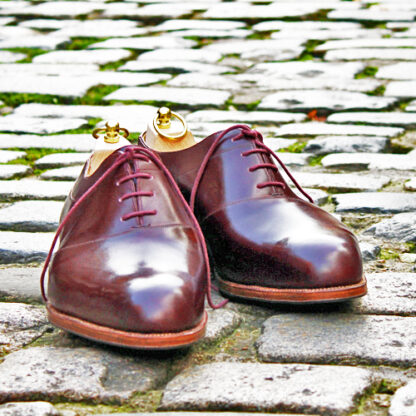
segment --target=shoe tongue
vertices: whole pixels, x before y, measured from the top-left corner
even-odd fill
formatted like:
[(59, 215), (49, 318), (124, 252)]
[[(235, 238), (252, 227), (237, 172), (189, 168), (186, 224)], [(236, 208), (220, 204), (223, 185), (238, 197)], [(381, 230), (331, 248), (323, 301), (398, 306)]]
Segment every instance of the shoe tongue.
[(89, 161), (85, 176), (90, 176), (96, 172), (97, 170), (106, 159), (117, 150), (123, 147), (131, 145), (131, 143), (121, 135), (117, 143), (111, 143), (105, 142), (103, 137), (101, 135), (96, 141), (95, 149), (91, 155)]

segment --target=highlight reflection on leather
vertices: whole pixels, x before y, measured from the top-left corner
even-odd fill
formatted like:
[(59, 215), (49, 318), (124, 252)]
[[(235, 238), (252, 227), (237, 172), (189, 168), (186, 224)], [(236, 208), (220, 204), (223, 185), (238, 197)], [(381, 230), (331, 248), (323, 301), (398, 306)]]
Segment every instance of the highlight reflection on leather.
[[(123, 165), (101, 183), (91, 196), (87, 198), (65, 227), (61, 235), (61, 244), (55, 255), (50, 268), (48, 288), (49, 302), (57, 309), (69, 315), (112, 328), (143, 333), (179, 332), (196, 326), (203, 319), (206, 281), (205, 262), (196, 230), (178, 195), (174, 191), (160, 169), (153, 162), (135, 161)], [(62, 217), (80, 197), (112, 163), (124, 147), (107, 158), (94, 175), (86, 178), (82, 172), (65, 204)], [(151, 173), (153, 179), (129, 181), (116, 186), (121, 178), (136, 171)], [(121, 216), (137, 210), (157, 210), (157, 215), (144, 216), (122, 221)], [(120, 202), (123, 194), (138, 191), (154, 191), (154, 197), (133, 197)]]
[[(205, 235), (215, 269), (223, 280), (249, 285), (258, 285), (273, 288), (291, 288), (296, 289), (323, 288), (356, 284), (362, 280), (362, 259), (356, 238), (344, 225), (322, 209), (296, 196), (287, 184), (284, 189), (274, 186), (258, 188), (259, 183), (273, 181), (286, 183), (280, 173), (271, 169), (249, 170), (252, 165), (274, 163), (268, 154), (254, 153), (244, 157), (244, 152), (257, 148), (252, 139), (231, 140), (243, 131), (238, 128), (227, 133), (209, 160), (198, 188), (196, 202), (196, 214)], [(176, 152), (159, 152), (161, 158), (176, 179), (184, 195), (189, 196), (193, 187), (196, 175), (203, 158), (221, 132), (210, 136), (193, 147)]]

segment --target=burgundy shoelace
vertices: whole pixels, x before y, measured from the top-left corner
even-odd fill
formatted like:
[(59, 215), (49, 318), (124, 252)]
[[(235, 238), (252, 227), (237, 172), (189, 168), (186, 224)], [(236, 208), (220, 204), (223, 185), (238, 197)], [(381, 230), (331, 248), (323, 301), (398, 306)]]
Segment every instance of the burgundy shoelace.
[[(78, 200), (71, 208), (59, 226), (57, 230), (43, 268), (40, 280), (42, 297), (47, 303), (47, 297), (44, 285), (46, 273), (48, 269), (57, 241), (64, 227), (70, 218), (88, 196), (92, 194), (97, 187), (113, 172), (127, 161), (136, 159), (147, 161), (151, 161), (159, 167), (165, 174), (190, 216), (198, 235), (206, 265), (207, 281), (207, 298), (209, 306), (214, 309), (218, 309), (225, 305), (229, 300), (225, 300), (215, 305), (212, 299), (209, 259), (204, 237), (200, 227), (192, 211), (185, 200), (172, 175), (156, 155), (151, 150), (134, 146), (127, 148), (102, 175)], [(156, 215), (157, 210), (143, 210), (129, 213), (121, 218), (124, 222), (134, 217), (141, 217), (147, 215)], [(137, 172), (121, 178), (118, 184), (137, 178), (150, 178), (151, 174)], [(142, 196), (149, 197), (153, 196), (153, 192), (134, 192), (123, 195), (120, 199), (120, 203), (126, 199), (137, 196)]]
[[(315, 201), (306, 193), (298, 183), (285, 165), (275, 153), (267, 146), (263, 142), (263, 138), (260, 132), (251, 129), (246, 125), (235, 125), (225, 130), (215, 139), (205, 156), (197, 172), (196, 178), (193, 185), (190, 198), (190, 206), (193, 212), (194, 211), (197, 191), (210, 158), (220, 144), (227, 133), (237, 129), (241, 129), (241, 133), (231, 139), (233, 141), (237, 141), (243, 139), (253, 140), (257, 147), (242, 153), (242, 157), (246, 157), (252, 154), (267, 154), (276, 160), (288, 176), (299, 191), (312, 203)], [(275, 164), (269, 163), (260, 163), (250, 167), (249, 171), (253, 172), (258, 169), (271, 169), (278, 172), (278, 168)], [(270, 186), (276, 186), (284, 189), (286, 186), (283, 182), (277, 181), (268, 181), (257, 184), (259, 189)]]

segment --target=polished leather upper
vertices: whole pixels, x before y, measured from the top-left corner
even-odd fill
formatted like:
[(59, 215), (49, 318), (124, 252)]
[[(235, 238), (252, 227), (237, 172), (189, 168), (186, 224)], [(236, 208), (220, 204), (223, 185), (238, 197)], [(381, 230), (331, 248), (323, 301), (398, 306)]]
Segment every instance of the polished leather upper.
[[(255, 141), (250, 135), (233, 142), (245, 129), (237, 127), (225, 135), (210, 158), (197, 189), (195, 211), (205, 235), (215, 269), (222, 279), (241, 284), (290, 289), (310, 289), (349, 285), (360, 282), (362, 278), (362, 259), (356, 238), (344, 225), (327, 212), (295, 195), (278, 171), (270, 168), (261, 168), (251, 171), (252, 166), (267, 163), (273, 163), (269, 153), (254, 153), (247, 155), (243, 153), (257, 148)], [(175, 152), (158, 153), (173, 175), (185, 196), (189, 198), (198, 171), (205, 156), (221, 131), (188, 149)], [(256, 185), (271, 181), (284, 183), (285, 187), (267, 186), (260, 188)]]
[[(50, 267), (48, 287), (48, 301), (59, 311), (100, 325), (132, 332), (151, 333), (177, 332), (192, 328), (200, 322), (203, 316), (206, 284), (206, 266), (200, 240), (190, 213), (185, 208), (185, 204), (164, 173), (154, 162), (131, 158), (114, 170), (74, 211), (61, 232), (61, 242)], [(86, 177), (87, 163), (67, 199), (61, 217), (61, 221), (76, 201), (98, 181), (102, 176), (129, 147), (124, 147), (112, 153), (92, 176)], [(157, 210), (156, 215), (142, 215), (123, 220), (132, 212)], [(150, 177), (122, 179), (138, 172), (151, 175)], [(122, 197), (133, 192), (149, 192), (148, 196)]]

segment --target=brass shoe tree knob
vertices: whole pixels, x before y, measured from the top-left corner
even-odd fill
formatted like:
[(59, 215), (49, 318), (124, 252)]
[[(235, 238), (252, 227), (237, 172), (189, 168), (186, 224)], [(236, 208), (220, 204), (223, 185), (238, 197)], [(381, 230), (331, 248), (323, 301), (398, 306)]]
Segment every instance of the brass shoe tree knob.
[(153, 123), (154, 128), (158, 134), (162, 137), (166, 139), (175, 141), (183, 138), (186, 134), (188, 130), (187, 124), (184, 118), (180, 115), (172, 111), (166, 107), (162, 107), (158, 109), (158, 110), (154, 118)]
[(100, 134), (104, 133), (104, 142), (114, 144), (120, 142), (120, 136), (127, 138), (129, 135), (129, 130), (120, 127), (118, 122), (114, 121), (107, 121), (104, 128), (97, 128), (93, 130), (92, 134), (95, 139), (98, 139)]

